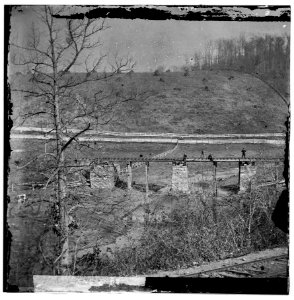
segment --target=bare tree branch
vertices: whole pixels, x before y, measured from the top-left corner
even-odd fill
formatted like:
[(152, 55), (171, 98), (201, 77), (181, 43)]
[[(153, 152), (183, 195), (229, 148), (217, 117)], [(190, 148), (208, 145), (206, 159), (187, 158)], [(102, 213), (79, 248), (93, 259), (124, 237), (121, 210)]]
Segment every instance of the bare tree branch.
[(56, 158), (55, 155), (54, 155), (50, 153), (44, 153), (42, 154), (41, 154), (37, 156), (30, 161), (25, 164), (26, 165), (20, 166), (22, 167), (17, 166), (17, 169), (23, 169), (35, 161), (42, 157), (46, 156), (50, 156)]
[(90, 124), (88, 124), (88, 126), (84, 129), (79, 132), (69, 139), (69, 141), (61, 148), (61, 152), (62, 152), (70, 145), (72, 141), (76, 139), (77, 137), (85, 132), (90, 129)]

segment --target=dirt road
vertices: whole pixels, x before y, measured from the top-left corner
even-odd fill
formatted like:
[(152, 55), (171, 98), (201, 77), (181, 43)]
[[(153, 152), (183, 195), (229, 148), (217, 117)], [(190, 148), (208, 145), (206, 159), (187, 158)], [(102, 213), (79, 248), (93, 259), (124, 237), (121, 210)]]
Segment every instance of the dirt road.
[[(248, 134), (186, 134), (164, 133), (125, 132), (97, 131), (91, 130), (84, 133), (79, 139), (81, 141), (106, 142), (115, 142), (119, 143), (123, 142), (142, 143), (169, 143), (190, 144), (194, 145), (199, 144), (262, 144), (283, 145), (285, 137), (283, 133), (270, 133)], [(15, 139), (44, 139), (48, 140), (56, 138), (55, 137), (51, 130), (47, 128), (29, 127), (17, 127), (12, 130), (10, 138)], [(69, 133), (74, 134), (80, 131), (74, 128), (68, 130)]]

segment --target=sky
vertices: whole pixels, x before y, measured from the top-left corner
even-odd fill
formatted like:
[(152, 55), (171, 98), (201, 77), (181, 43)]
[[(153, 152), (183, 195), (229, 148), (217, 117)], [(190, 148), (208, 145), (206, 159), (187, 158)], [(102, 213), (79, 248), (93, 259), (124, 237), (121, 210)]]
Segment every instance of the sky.
[[(111, 27), (99, 36), (103, 44), (101, 52), (110, 56), (117, 51), (123, 56), (128, 55), (132, 57), (136, 62), (135, 71), (140, 72), (153, 71), (159, 66), (163, 66), (167, 69), (177, 66), (182, 66), (187, 59), (191, 58), (196, 51), (202, 49), (206, 42), (223, 38), (234, 38), (238, 37), (242, 34), (248, 37), (268, 34), (279, 35), (290, 34), (290, 23), (286, 22), (238, 22), (232, 21), (228, 22), (220, 21), (179, 21), (173, 20), (155, 21), (139, 19), (132, 20), (122, 19), (111, 19), (107, 18), (107, 24)], [(42, 26), (33, 12), (31, 6), (21, 6), (22, 12), (14, 10), (11, 17), (11, 35), (13, 42), (20, 43), (25, 43), (30, 33), (32, 22), (42, 31)], [(10, 70), (19, 70), (10, 64)], [(80, 67), (77, 67), (75, 71), (81, 71)]]

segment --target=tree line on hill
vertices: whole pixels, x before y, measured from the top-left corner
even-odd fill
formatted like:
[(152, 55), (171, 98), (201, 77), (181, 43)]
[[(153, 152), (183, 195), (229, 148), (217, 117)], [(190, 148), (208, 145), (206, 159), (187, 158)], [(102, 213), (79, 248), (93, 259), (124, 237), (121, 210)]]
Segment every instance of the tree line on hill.
[(215, 41), (210, 41), (204, 46), (204, 50), (195, 52), (194, 57), (194, 62), (192, 66), (194, 70), (201, 69), (222, 68), (220, 69), (234, 68), (248, 72), (270, 73), (274, 75), (278, 75), (286, 78), (290, 69), (290, 36), (276, 36), (268, 35), (251, 37), (250, 39), (246, 39), (244, 35), (243, 35), (236, 39), (219, 39)]
[(184, 71), (209, 70), (213, 69), (228, 70), (233, 70), (257, 75), (262, 79), (272, 83), (282, 92), (288, 96), (290, 67), (290, 35), (278, 36), (269, 35), (261, 36), (254, 36), (247, 39), (243, 34), (239, 38), (231, 39), (219, 39), (215, 41), (211, 41), (207, 42), (202, 50), (196, 51), (193, 58), (186, 60), (186, 65), (182, 67)]

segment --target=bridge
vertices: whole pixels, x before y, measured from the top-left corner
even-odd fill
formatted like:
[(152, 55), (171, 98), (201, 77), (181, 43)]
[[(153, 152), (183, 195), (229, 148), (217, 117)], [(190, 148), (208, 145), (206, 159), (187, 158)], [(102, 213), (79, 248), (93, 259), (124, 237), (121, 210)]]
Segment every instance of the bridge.
[[(284, 180), (278, 179), (277, 166), (284, 162), (284, 158), (267, 157), (250, 157), (246, 158), (230, 157), (218, 157), (210, 159), (198, 157), (184, 159), (182, 158), (173, 158), (151, 157), (147, 158), (141, 157), (98, 157), (90, 159), (78, 159), (67, 161), (65, 168), (73, 168), (77, 170), (85, 168), (88, 169), (90, 180), (90, 186), (94, 188), (99, 187), (105, 187), (112, 188), (115, 184), (115, 176), (126, 175), (126, 183), (128, 191), (132, 189), (133, 181), (133, 171), (138, 165), (145, 166), (145, 186), (146, 196), (148, 199), (149, 187), (149, 163), (172, 163), (172, 176), (171, 181), (172, 185), (172, 189), (185, 192), (189, 192), (189, 184), (204, 181), (213, 181), (215, 193), (217, 195), (218, 186), (217, 185), (217, 177), (222, 171), (217, 172), (219, 162), (229, 163), (234, 162), (238, 164), (238, 187), (241, 192), (248, 190), (255, 179), (258, 163), (267, 163), (274, 164), (274, 178), (269, 182), (265, 182), (259, 186), (276, 185), (284, 184)], [(198, 175), (191, 177), (188, 176), (188, 166), (193, 163), (208, 163), (213, 165), (213, 170), (210, 176)], [(43, 183), (39, 182), (33, 182), (29, 183), (15, 184), (15, 186), (31, 186), (33, 189), (47, 186)], [(83, 185), (81, 180), (67, 182), (67, 187), (72, 188)], [(127, 167), (119, 170), (113, 163), (125, 163)], [(93, 166), (93, 169), (88, 167)], [(12, 189), (13, 192), (13, 184)]]
[[(209, 163), (216, 162), (237, 162), (244, 163), (249, 162), (247, 163), (258, 162), (283, 162), (285, 158), (262, 158), (258, 157), (254, 158), (238, 158), (234, 157), (220, 158), (216, 157), (211, 159), (205, 158), (187, 158), (185, 161), (188, 163), (205, 162)], [(145, 158), (139, 157), (141, 158), (135, 157), (99, 157), (97, 158), (91, 159), (91, 161), (96, 163), (111, 162), (129, 162), (133, 163), (138, 162), (179, 162), (183, 161), (183, 158)]]

